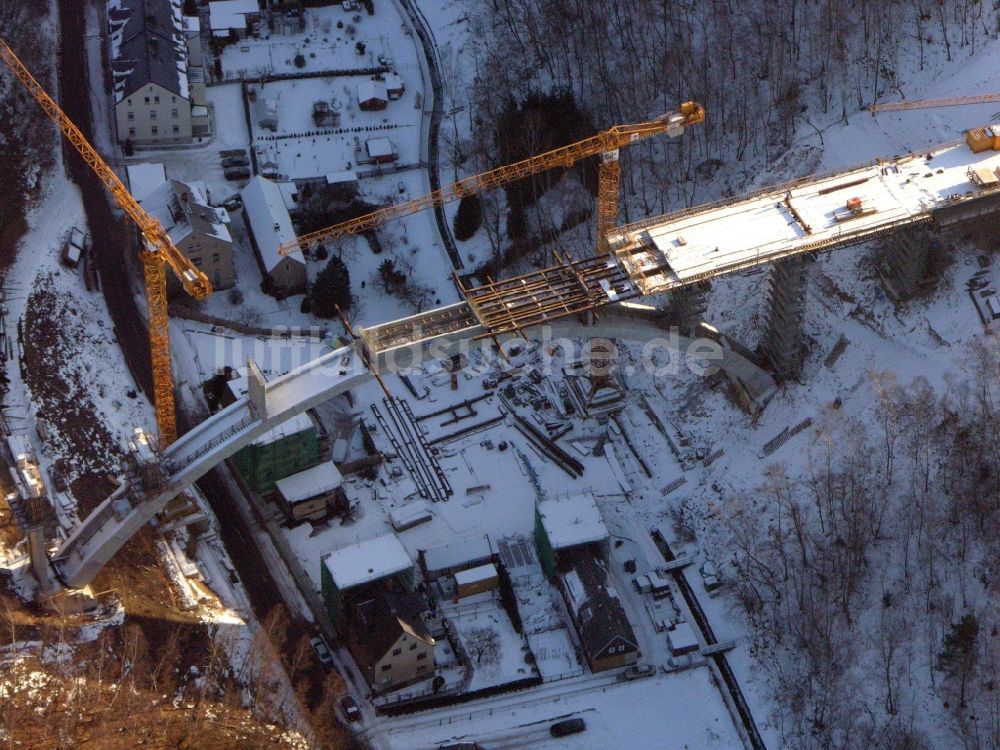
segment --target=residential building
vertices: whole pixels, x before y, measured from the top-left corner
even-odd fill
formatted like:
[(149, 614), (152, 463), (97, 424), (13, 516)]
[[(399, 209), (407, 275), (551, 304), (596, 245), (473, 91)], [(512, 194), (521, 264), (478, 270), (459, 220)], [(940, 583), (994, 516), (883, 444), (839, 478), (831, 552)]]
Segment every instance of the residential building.
[(290, 521), (319, 520), (325, 518), (333, 507), (343, 481), (341, 474), (333, 462), (327, 461), (299, 472), (277, 480), (275, 484), (275, 494), (278, 504)]
[(263, 278), (270, 287), (270, 292), (279, 298), (305, 292), (308, 284), (305, 262), (302, 252), (297, 250), (287, 255), (282, 255), (280, 249), (283, 243), (294, 241), (296, 236), (281, 190), (277, 184), (261, 176), (255, 176), (241, 192), (244, 209), (244, 217)]
[(243, 39), (253, 32), (254, 26), (260, 19), (260, 9), (258, 0), (212, 0), (209, 4), (209, 21), (211, 34), (215, 37), (229, 37), (235, 35), (238, 39)]
[(543, 570), (550, 579), (554, 579), (557, 566), (563, 554), (589, 548), (606, 558), (609, 533), (593, 496), (590, 492), (576, 495), (552, 498), (537, 503), (534, 535), (539, 561)]
[(621, 602), (610, 580), (604, 562), (587, 550), (575, 550), (562, 555), (560, 561), (560, 587), (591, 672), (598, 672), (635, 663), (638, 655), (638, 644)]
[[(203, 183), (167, 180), (150, 192), (147, 184), (141, 184), (140, 193), (147, 193), (140, 202), (149, 214), (161, 222), (176, 247), (200, 270), (206, 275), (215, 290), (227, 289), (235, 284), (235, 273), (232, 236), (229, 229), (230, 219), (226, 209), (209, 206), (207, 191)], [(168, 274), (168, 291), (173, 297), (182, 294), (181, 284), (172, 274)]]
[(389, 96), (385, 81), (371, 79), (359, 82), (357, 86), (358, 103), (361, 110), (366, 111), (376, 111), (386, 109), (389, 100)]
[(126, 166), (126, 174), (129, 191), (134, 198), (141, 202), (168, 180), (165, 166), (161, 163), (148, 163), (144, 162)]
[(351, 602), (367, 597), (366, 585), (380, 581), (382, 589), (393, 588), (409, 591), (413, 589), (414, 566), (398, 538), (393, 534), (388, 534), (346, 546), (324, 556), (321, 563), (321, 591), (332, 623), (339, 631), (343, 629), (347, 609)]
[(435, 641), (421, 618), (424, 607), (420, 598), (406, 593), (385, 591), (375, 588), (368, 597), (354, 603), (349, 613), (347, 642), (356, 662), (375, 692), (388, 692), (432, 676), (435, 668)]
[(389, 99), (400, 99), (405, 91), (405, 85), (401, 77), (396, 73), (389, 73), (384, 76), (387, 95)]
[(397, 150), (391, 140), (386, 137), (367, 139), (366, 146), (367, 163), (390, 164), (396, 161), (398, 154)]
[(295, 416), (274, 428), (235, 454), (232, 459), (233, 464), (248, 487), (255, 492), (264, 493), (274, 490), (278, 481), (316, 465), (320, 459), (316, 425), (308, 414), (303, 413)]
[[(181, 12), (183, 0), (108, 0), (109, 44), (118, 141), (138, 145), (153, 145), (187, 143), (195, 136), (209, 133), (209, 113), (206, 105), (203, 69), (189, 64), (184, 18)], [(192, 75), (197, 83), (191, 86)]]

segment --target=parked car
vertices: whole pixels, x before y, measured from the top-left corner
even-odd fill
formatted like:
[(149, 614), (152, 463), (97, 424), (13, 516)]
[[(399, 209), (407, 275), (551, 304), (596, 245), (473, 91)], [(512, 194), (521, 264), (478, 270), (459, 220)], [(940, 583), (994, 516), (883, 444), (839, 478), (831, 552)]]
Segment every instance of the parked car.
[(221, 162), (223, 167), (227, 168), (232, 167), (244, 167), (249, 166), (249, 160), (243, 156), (232, 156), (223, 158)]
[(246, 167), (232, 167), (224, 170), (224, 175), (226, 180), (232, 181), (246, 179), (250, 179), (250, 170)]
[(556, 723), (550, 726), (550, 734), (554, 737), (559, 737), (571, 735), (585, 731), (586, 725), (582, 718), (571, 718)]
[(341, 707), (347, 719), (352, 722), (360, 721), (361, 717), (361, 711), (353, 697), (349, 695), (345, 695), (340, 702)]
[(655, 674), (655, 667), (651, 665), (634, 665), (624, 670), (620, 675), (620, 679), (624, 681), (631, 681), (651, 676)]
[(334, 668), (334, 661), (332, 651), (326, 643), (321, 637), (318, 636), (311, 638), (310, 643), (318, 659), (325, 669), (329, 671)]

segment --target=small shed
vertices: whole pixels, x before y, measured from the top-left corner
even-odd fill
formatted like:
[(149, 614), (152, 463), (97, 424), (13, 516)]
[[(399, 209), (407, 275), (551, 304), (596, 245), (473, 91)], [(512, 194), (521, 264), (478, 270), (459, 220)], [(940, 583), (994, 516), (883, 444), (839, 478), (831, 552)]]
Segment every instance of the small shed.
[(397, 158), (398, 154), (394, 145), (390, 139), (386, 137), (367, 139), (366, 144), (366, 151), (370, 162), (378, 164), (394, 162)]
[(314, 519), (321, 519), (327, 515), (337, 490), (342, 484), (341, 474), (333, 463), (328, 461), (276, 481), (275, 485), (278, 502), (289, 519), (295, 521)]
[(492, 590), (498, 585), (498, 573), (496, 567), (491, 563), (457, 572), (454, 576), (456, 587), (456, 596), (462, 598)]
[(394, 530), (398, 532), (403, 531), (432, 520), (432, 515), (426, 503), (422, 501), (416, 501), (403, 506), (390, 510), (389, 515), (390, 521)]
[(981, 166), (977, 167), (969, 167), (967, 173), (971, 181), (978, 186), (982, 188), (992, 188), (1000, 185), (1000, 176), (998, 176), (997, 171), (987, 166)]
[(357, 86), (358, 103), (361, 110), (368, 111), (373, 111), (384, 110), (387, 106), (389, 99), (386, 82), (378, 80), (367, 80), (360, 82)]
[(495, 553), (487, 534), (455, 541), (450, 543), (419, 551), (418, 559), (425, 578), (432, 580), (445, 576), (453, 575), (459, 571), (484, 565), (495, 560)]
[(667, 638), (672, 656), (678, 656), (696, 651), (700, 648), (696, 633), (688, 621), (681, 621), (673, 626), (667, 633)]
[(398, 73), (389, 73), (385, 75), (385, 85), (388, 98), (394, 100), (401, 98), (405, 90), (405, 85), (401, 77)]
[(330, 187), (335, 187), (348, 195), (356, 195), (359, 191), (359, 180), (357, 174), (354, 170), (347, 169), (331, 172), (325, 175), (326, 184)]

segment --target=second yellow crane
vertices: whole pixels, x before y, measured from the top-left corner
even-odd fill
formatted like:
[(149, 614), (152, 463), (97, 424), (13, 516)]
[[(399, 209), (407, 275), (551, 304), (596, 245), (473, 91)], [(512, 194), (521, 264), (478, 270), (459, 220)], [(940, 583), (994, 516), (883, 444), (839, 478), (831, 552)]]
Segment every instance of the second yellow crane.
[(561, 147), (464, 179), (415, 199), (383, 208), (369, 214), (304, 235), (281, 246), (280, 253), (284, 255), (380, 226), (388, 221), (474, 194), (480, 193), (556, 167), (569, 167), (586, 157), (600, 155), (599, 180), (597, 207), (598, 220), (597, 229), (598, 252), (605, 250), (607, 232), (615, 225), (618, 212), (620, 174), (619, 148), (663, 132), (674, 138), (680, 135), (686, 127), (702, 122), (705, 117), (704, 107), (696, 102), (685, 102), (678, 110), (646, 122), (616, 126), (581, 141)]
[(169, 265), (188, 293), (197, 299), (206, 298), (212, 291), (210, 282), (173, 243), (161, 223), (146, 212), (83, 134), (26, 68), (4, 40), (0, 39), (0, 58), (35, 99), (44, 112), (58, 127), (112, 194), (117, 203), (137, 226), (143, 235), (145, 248), (141, 255), (144, 270), (155, 411), (161, 447), (171, 444), (177, 437), (176, 417), (169, 337), (169, 321), (165, 265)]

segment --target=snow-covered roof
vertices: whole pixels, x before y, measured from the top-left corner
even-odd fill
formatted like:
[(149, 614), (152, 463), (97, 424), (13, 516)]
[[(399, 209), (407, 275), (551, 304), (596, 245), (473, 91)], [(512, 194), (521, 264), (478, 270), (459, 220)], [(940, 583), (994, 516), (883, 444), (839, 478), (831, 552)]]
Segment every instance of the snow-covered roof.
[(194, 232), (199, 236), (210, 236), (226, 242), (233, 242), (228, 228), (229, 216), (225, 209), (212, 207), (208, 204), (205, 185), (202, 181), (186, 182), (175, 180), (167, 180), (154, 189), (140, 201), (143, 207), (150, 215), (159, 220), (174, 243), (179, 243)]
[(676, 654), (694, 650), (699, 647), (699, 642), (696, 634), (691, 624), (686, 621), (678, 622), (672, 629), (667, 631), (667, 635), (671, 649)]
[(258, 175), (253, 178), (241, 192), (243, 204), (259, 252), (266, 271), (270, 272), (286, 258), (304, 265), (304, 257), (299, 249), (286, 256), (282, 256), (279, 251), (282, 243), (295, 240), (296, 235), (280, 189), (276, 183)]
[(401, 91), (405, 88), (401, 77), (396, 73), (389, 73), (385, 75), (385, 86), (388, 91)]
[(376, 99), (384, 101), (388, 101), (388, 95), (385, 81), (369, 80), (364, 80), (357, 84), (358, 99), (359, 103), (363, 103), (372, 99)]
[(484, 535), (460, 540), (447, 544), (430, 548), (421, 552), (424, 569), (429, 573), (450, 569), (466, 563), (489, 559), (493, 554), (493, 549), (488, 536)]
[(495, 566), (491, 562), (487, 564), (455, 573), (454, 577), (457, 584), (461, 586), (475, 583), (496, 578), (498, 574)]
[(395, 152), (394, 146), (390, 139), (386, 137), (367, 139), (366, 146), (368, 155), (374, 158), (393, 156)]
[(291, 181), (285, 181), (277, 183), (283, 199), (286, 209), (290, 211), (297, 209), (299, 205), (299, 190), (296, 184)]
[(113, 90), (116, 102), (120, 102), (126, 97), (147, 84), (156, 84), (186, 100), (190, 97), (187, 73), (187, 49), (182, 11), (183, 0), (107, 0), (111, 66), (113, 78)]
[(390, 521), (394, 529), (398, 531), (411, 527), (423, 522), (431, 520), (433, 517), (427, 505), (424, 501), (415, 501), (401, 507), (391, 509), (389, 512)]
[(537, 508), (546, 534), (553, 549), (560, 549), (608, 539), (609, 533), (592, 494), (585, 493), (578, 495), (539, 501)]
[(129, 191), (135, 199), (141, 202), (144, 200), (167, 180), (165, 166), (161, 163), (141, 163), (126, 166)]
[(395, 535), (389, 534), (338, 549), (329, 555), (322, 561), (337, 587), (342, 590), (380, 579), (412, 568), (412, 563), (404, 548)]
[(327, 461), (277, 481), (275, 486), (286, 502), (291, 503), (299, 502), (328, 493), (340, 486), (343, 480), (339, 471), (332, 462)]
[(220, 31), (228, 31), (232, 29), (246, 29), (246, 16), (260, 13), (258, 0), (215, 0), (209, 3), (209, 15), (210, 27), (213, 32)]
[(354, 183), (358, 181), (357, 173), (353, 170), (342, 170), (340, 171), (330, 172), (325, 175), (326, 183), (330, 185), (348, 182)]

